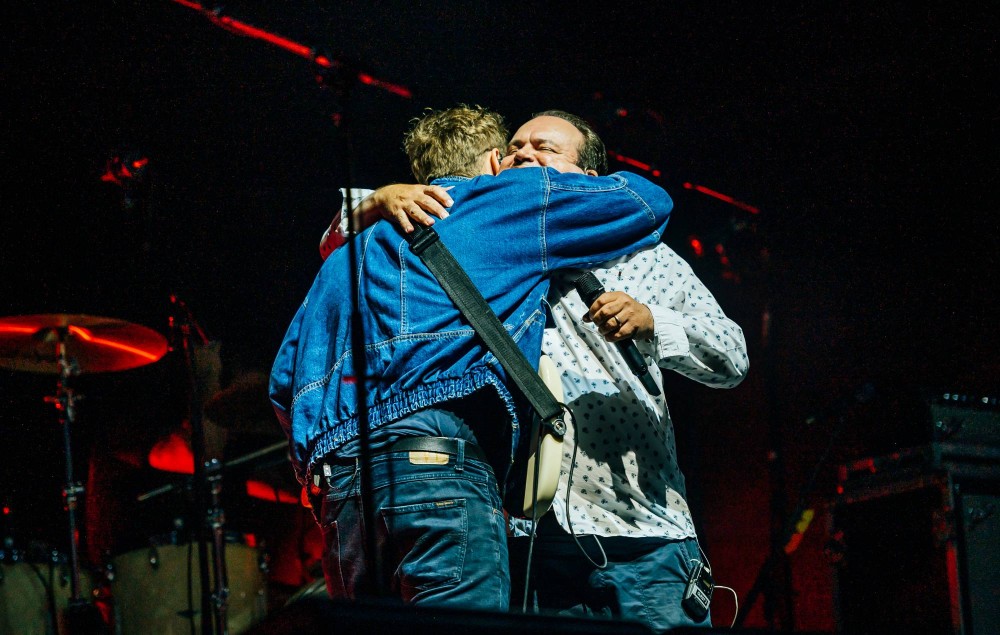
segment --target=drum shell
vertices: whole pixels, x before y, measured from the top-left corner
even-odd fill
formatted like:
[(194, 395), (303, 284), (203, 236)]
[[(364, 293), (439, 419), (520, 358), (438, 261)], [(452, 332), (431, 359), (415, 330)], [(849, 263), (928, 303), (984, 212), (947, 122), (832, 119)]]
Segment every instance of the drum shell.
[[(0, 632), (22, 635), (47, 635), (51, 633), (66, 633), (65, 612), (71, 597), (70, 569), (66, 563), (37, 562), (0, 562)], [(89, 571), (83, 570), (80, 574), (80, 598), (90, 601), (94, 587), (93, 580)], [(51, 586), (54, 612), (47, 588)], [(54, 616), (56, 628), (52, 628)]]
[[(112, 560), (113, 579), (111, 584), (117, 633), (124, 635), (190, 635), (193, 615), (195, 633), (201, 630), (201, 596), (198, 545), (185, 543), (157, 545), (119, 555)], [(265, 575), (261, 568), (261, 554), (259, 550), (242, 543), (227, 543), (225, 549), (228, 584), (227, 622), (229, 633), (240, 633), (260, 621), (266, 614), (266, 588)], [(212, 579), (211, 555), (209, 555), (210, 575)]]

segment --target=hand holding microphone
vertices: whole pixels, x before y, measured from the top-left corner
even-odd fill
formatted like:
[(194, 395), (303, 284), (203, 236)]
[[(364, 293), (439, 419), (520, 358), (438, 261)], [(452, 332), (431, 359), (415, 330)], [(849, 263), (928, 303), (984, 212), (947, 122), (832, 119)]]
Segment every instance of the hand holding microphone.
[[(608, 312), (613, 312), (622, 308), (610, 303), (608, 305), (600, 307), (594, 318), (595, 323), (613, 330), (617, 336), (620, 332), (626, 339), (621, 339), (613, 342), (619, 350), (630, 369), (639, 378), (644, 388), (653, 396), (660, 394), (660, 388), (649, 372), (647, 364), (630, 338), (640, 332), (621, 333), (621, 328), (626, 322), (615, 313), (610, 316), (602, 318)], [(578, 278), (575, 282), (575, 286), (585, 304), (591, 308), (599, 297), (606, 293), (604, 287), (593, 273), (587, 272)], [(635, 302), (625, 294), (621, 294), (630, 301)], [(610, 331), (604, 334), (608, 338)]]

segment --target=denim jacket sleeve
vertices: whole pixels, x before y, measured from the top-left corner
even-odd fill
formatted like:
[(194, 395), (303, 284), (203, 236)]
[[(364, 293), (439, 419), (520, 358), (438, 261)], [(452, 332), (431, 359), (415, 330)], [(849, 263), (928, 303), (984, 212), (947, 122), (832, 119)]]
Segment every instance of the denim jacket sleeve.
[(269, 382), (269, 396), (275, 413), (280, 425), (287, 435), (291, 437), (291, 410), (294, 387), (294, 377), (299, 349), (300, 330), (302, 325), (302, 317), (306, 308), (303, 303), (298, 309), (286, 332), (284, 339), (273, 364)]
[(612, 259), (655, 245), (660, 242), (674, 203), (663, 189), (634, 174), (623, 172), (601, 177), (558, 172), (546, 167), (546, 196), (541, 227), (543, 270), (575, 268), (590, 268)]

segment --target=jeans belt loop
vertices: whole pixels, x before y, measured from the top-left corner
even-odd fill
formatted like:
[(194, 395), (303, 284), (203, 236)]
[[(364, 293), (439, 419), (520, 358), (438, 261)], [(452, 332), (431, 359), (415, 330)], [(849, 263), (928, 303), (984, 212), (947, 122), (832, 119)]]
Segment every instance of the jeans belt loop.
[(466, 441), (463, 439), (456, 439), (457, 443), (457, 452), (455, 470), (457, 472), (464, 472), (465, 449), (465, 445)]

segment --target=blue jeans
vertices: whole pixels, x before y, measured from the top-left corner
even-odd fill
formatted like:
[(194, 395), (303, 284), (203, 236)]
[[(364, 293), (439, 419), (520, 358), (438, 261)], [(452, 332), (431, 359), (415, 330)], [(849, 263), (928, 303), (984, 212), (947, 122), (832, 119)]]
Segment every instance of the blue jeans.
[[(682, 626), (711, 627), (710, 615), (696, 621), (685, 611), (681, 604), (694, 560), (703, 560), (694, 539), (675, 541), (647, 538), (605, 537), (600, 539), (609, 560), (605, 569), (598, 569), (586, 559), (569, 535), (538, 535), (534, 547), (529, 605), (544, 613), (564, 615), (586, 615), (635, 621), (643, 624), (657, 634)], [(528, 537), (510, 539), (512, 579), (514, 583), (513, 602), (519, 611), (523, 598), (524, 572)], [(599, 563), (604, 561), (593, 536), (577, 536), (592, 560)]]
[[(431, 606), (507, 611), (509, 603), (510, 581), (504, 519), (496, 479), (489, 465), (481, 461), (435, 453), (392, 452), (372, 457), (372, 477), (376, 547), (384, 577), (384, 588), (407, 603)], [(368, 571), (364, 557), (365, 539), (360, 492), (360, 466), (353, 462), (332, 467), (319, 513), (324, 539), (323, 565), (329, 593), (334, 598), (356, 599), (374, 588), (374, 572)]]

